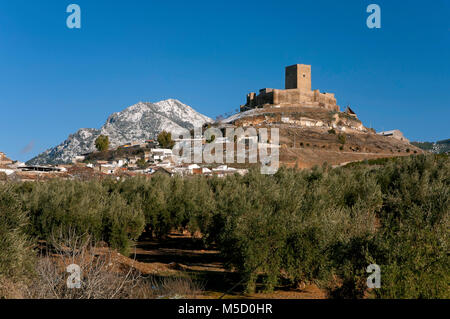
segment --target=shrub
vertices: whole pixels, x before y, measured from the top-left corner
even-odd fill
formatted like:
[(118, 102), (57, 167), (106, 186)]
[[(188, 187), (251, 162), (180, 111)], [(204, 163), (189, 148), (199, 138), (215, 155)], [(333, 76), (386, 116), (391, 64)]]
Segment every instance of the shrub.
[(122, 198), (120, 194), (109, 189), (111, 181), (90, 181), (86, 182), (74, 181), (53, 180), (48, 182), (29, 184), (17, 190), (22, 196), (24, 205), (30, 213), (30, 223), (27, 231), (32, 235), (48, 241), (55, 232), (66, 232), (71, 228), (77, 233), (88, 233), (96, 240), (105, 240), (113, 247), (125, 253), (129, 249), (130, 240), (136, 239), (141, 233), (144, 226), (144, 217), (138, 201), (131, 203)]
[(103, 215), (102, 233), (102, 237), (112, 248), (117, 249), (127, 256), (130, 252), (130, 247), (131, 241), (138, 239), (144, 229), (145, 223), (145, 218), (141, 211), (138, 203), (129, 204), (127, 205), (126, 200), (116, 193), (112, 193), (107, 206)]
[[(331, 295), (335, 297), (362, 297), (367, 289), (364, 284), (364, 264), (376, 263), (380, 266), (382, 274), (381, 288), (370, 293), (379, 298), (449, 298), (448, 285), (450, 278), (448, 273), (449, 263), (448, 248), (449, 242), (447, 234), (449, 226), (449, 190), (450, 172), (448, 160), (435, 157), (417, 156), (413, 158), (401, 158), (385, 161), (383, 167), (373, 171), (383, 195), (383, 204), (378, 214), (379, 229), (375, 233), (348, 244), (340, 244), (335, 252), (333, 259), (337, 262), (336, 267), (337, 273), (343, 281), (342, 286), (332, 289)], [(356, 260), (351, 256), (359, 256)]]
[(146, 162), (145, 159), (141, 158), (142, 159), (138, 159), (136, 162), (136, 163), (138, 167), (138, 168), (143, 169), (147, 168), (149, 165), (150, 164)]
[(8, 175), (7, 177), (6, 173), (2, 172), (0, 172), (0, 181), (7, 181), (8, 179)]
[(172, 277), (150, 277), (149, 282), (150, 282), (149, 286), (152, 287), (151, 291), (147, 295), (148, 297), (161, 299), (162, 298), (176, 299), (183, 298), (194, 298), (202, 292), (203, 288), (202, 284), (195, 282), (189, 277), (174, 276)]
[(230, 267), (235, 267), (241, 272), (245, 279), (247, 291), (251, 292), (255, 290), (258, 273), (264, 273), (264, 288), (270, 291), (278, 282), (281, 273), (294, 284), (301, 282), (309, 282), (328, 279), (332, 271), (329, 249), (338, 240), (346, 240), (344, 234), (350, 236), (373, 232), (375, 213), (381, 207), (381, 193), (374, 178), (360, 172), (346, 176), (343, 171), (324, 171), (319, 167), (307, 173), (281, 169), (273, 178), (250, 173), (239, 182), (236, 176), (233, 181), (225, 180), (231, 184), (221, 187), (217, 201), (219, 210), (215, 226), (222, 225), (215, 231), (219, 234), (217, 241)]
[(380, 266), (384, 269), (384, 282), (381, 289), (377, 291), (377, 296), (385, 298), (449, 298), (448, 283), (450, 279), (448, 272), (450, 263), (448, 253), (449, 241), (448, 237), (449, 221), (449, 212), (450, 166), (448, 158), (440, 158), (436, 156), (419, 156), (404, 158), (388, 163), (384, 169), (379, 172), (378, 178), (385, 197), (383, 208), (380, 214), (382, 228), (378, 234), (385, 253), (381, 258), (382, 262)]
[(46, 182), (35, 183), (23, 194), (24, 204), (30, 212), (30, 234), (44, 240), (49, 240), (51, 235), (56, 231), (72, 228), (78, 233), (88, 232), (95, 238), (100, 240), (102, 235), (102, 212), (107, 203), (107, 195), (99, 182), (64, 181), (60, 180), (54, 180)]
[[(55, 232), (66, 232), (71, 229), (79, 233), (86, 233), (94, 240), (106, 240), (109, 245), (126, 253), (145, 228), (147, 234), (162, 238), (175, 229), (201, 233), (205, 244), (218, 246), (228, 268), (237, 270), (241, 274), (246, 291), (255, 291), (259, 281), (265, 290), (270, 291), (282, 281), (294, 285), (313, 282), (327, 288), (331, 297), (342, 298), (360, 298), (366, 296), (382, 298), (448, 298), (449, 266), (448, 250), (450, 165), (447, 155), (435, 156), (418, 155), (404, 158), (373, 159), (339, 168), (331, 168), (327, 165), (308, 170), (280, 169), (275, 175), (262, 175), (254, 168), (245, 176), (235, 175), (222, 178), (153, 176), (150, 180), (143, 178), (131, 178), (119, 180), (105, 179), (101, 181), (56, 181), (0, 185), (0, 246), (0, 274), (17, 276), (24, 273), (28, 259), (27, 234), (50, 242)], [(368, 292), (365, 282), (367, 277), (366, 268), (371, 262), (380, 265), (382, 273), (381, 289)]]
[[(28, 223), (28, 217), (18, 197), (10, 185), (0, 185), (0, 298), (11, 296), (14, 292), (11, 290), (15, 289), (15, 283), (29, 277), (31, 273), (33, 265), (33, 252), (30, 247), (31, 243), (29, 236), (26, 233), (26, 227)], [(12, 285), (9, 289), (5, 289), (8, 285)]]
[(384, 254), (378, 257), (382, 273), (382, 288), (375, 291), (377, 296), (383, 298), (406, 298), (411, 299), (449, 298), (448, 283), (450, 279), (448, 272), (450, 265), (448, 253), (448, 241), (445, 234), (448, 230), (449, 225), (441, 222), (437, 225), (431, 225), (423, 221), (423, 210), (416, 208), (408, 210), (410, 215), (403, 220), (397, 231), (393, 234), (385, 228), (379, 235)]
[[(35, 276), (33, 282), (26, 290), (25, 298), (54, 299), (119, 299), (140, 297), (139, 293), (145, 290), (145, 284), (139, 273), (132, 266), (127, 268), (123, 266), (119, 267), (114, 251), (98, 248), (89, 236), (79, 236), (74, 232), (70, 231), (54, 238), (51, 243), (52, 252), (47, 251), (39, 256), (35, 270)], [(79, 288), (68, 288), (67, 283), (70, 275), (66, 267), (75, 263), (80, 269)]]

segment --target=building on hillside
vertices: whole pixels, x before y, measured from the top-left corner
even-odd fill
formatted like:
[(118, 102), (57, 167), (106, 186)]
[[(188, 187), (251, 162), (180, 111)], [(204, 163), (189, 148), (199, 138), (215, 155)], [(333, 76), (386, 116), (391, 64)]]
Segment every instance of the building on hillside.
[(409, 140), (405, 138), (403, 134), (400, 130), (396, 129), (394, 130), (392, 130), (380, 132), (377, 133), (378, 135), (390, 137), (394, 138), (398, 140), (409, 142)]
[(110, 163), (114, 166), (117, 167), (123, 167), (127, 162), (127, 160), (122, 158), (118, 158), (114, 160)]
[(83, 162), (85, 160), (86, 156), (82, 155), (79, 155), (72, 158), (72, 163), (77, 164), (75, 163)]
[(7, 165), (9, 168), (16, 169), (20, 169), (18, 168), (22, 167), (27, 165), (23, 162), (19, 161), (12, 161), (12, 163)]
[(15, 170), (14, 169), (2, 168), (0, 166), (0, 173), (4, 173), (8, 176), (14, 174), (15, 172)]
[(230, 167), (226, 165), (221, 165), (217, 167), (212, 169), (213, 176), (214, 175), (218, 177), (224, 177), (228, 175), (232, 175), (236, 173), (238, 173), (238, 171), (236, 168)]
[(212, 171), (209, 168), (205, 167), (198, 167), (200, 168), (196, 168), (192, 169), (192, 174), (195, 175), (208, 175), (206, 176), (212, 175)]
[(127, 157), (127, 163), (130, 164), (135, 164), (143, 157), (139, 156), (135, 155), (136, 156), (131, 156)]
[(247, 100), (246, 104), (241, 106), (241, 112), (256, 108), (288, 106), (305, 106), (320, 107), (335, 111), (339, 111), (339, 107), (337, 104), (336, 99), (333, 93), (321, 93), (318, 89), (314, 90), (311, 89), (311, 65), (297, 64), (286, 67), (285, 72), (285, 89), (278, 89), (266, 88), (259, 90), (259, 95), (251, 91), (247, 96)]
[(173, 154), (171, 149), (163, 149), (155, 148), (150, 150), (150, 154), (148, 156), (153, 158), (153, 160), (157, 160), (162, 161), (166, 159), (171, 160), (172, 158), (172, 154)]
[(152, 139), (148, 139), (150, 140), (145, 140), (145, 141), (142, 145), (141, 143), (141, 147), (150, 148), (156, 148), (158, 146), (158, 142)]
[(173, 162), (169, 159), (167, 158), (161, 161), (157, 161), (159, 162), (155, 164), (157, 165), (155, 166), (160, 167), (164, 167), (169, 168), (173, 166)]
[(98, 170), (102, 173), (107, 174), (114, 174), (118, 171), (118, 167), (112, 164), (101, 164), (98, 166)]
[(28, 172), (33, 172), (31, 171), (38, 172), (65, 172), (68, 170), (64, 167), (54, 166), (45, 166), (33, 165), (29, 165), (27, 166), (22, 166), (17, 169), (20, 169), (21, 171)]
[(144, 151), (144, 159), (146, 162), (153, 161), (153, 157), (151, 152), (149, 151)]
[(195, 164), (191, 164), (187, 166), (187, 170), (189, 174), (194, 174), (194, 170), (198, 170), (202, 168), (197, 164), (193, 163)]

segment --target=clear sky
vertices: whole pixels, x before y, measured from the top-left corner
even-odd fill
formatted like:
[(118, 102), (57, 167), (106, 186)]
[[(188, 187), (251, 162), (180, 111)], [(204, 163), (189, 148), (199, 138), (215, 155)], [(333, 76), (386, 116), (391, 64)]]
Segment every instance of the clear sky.
[[(55, 146), (82, 127), (100, 128), (110, 114), (140, 101), (154, 102), (169, 98), (176, 98), (211, 117), (233, 111), (245, 102), (245, 94), (265, 87), (284, 88), (284, 66), (299, 63), (312, 65), (312, 88), (335, 93), (341, 109), (350, 104), (364, 124), (377, 130), (400, 129), (411, 140), (437, 140), (449, 138), (450, 96), (450, 0), (416, 1), (390, 0), (241, 1), (167, 1), (39, 0), (0, 0), (0, 149), (13, 159), (27, 160), (48, 148)], [(66, 6), (76, 2), (81, 8), (81, 30), (66, 27)], [(371, 2), (381, 6), (381, 29), (368, 29), (366, 8)]]

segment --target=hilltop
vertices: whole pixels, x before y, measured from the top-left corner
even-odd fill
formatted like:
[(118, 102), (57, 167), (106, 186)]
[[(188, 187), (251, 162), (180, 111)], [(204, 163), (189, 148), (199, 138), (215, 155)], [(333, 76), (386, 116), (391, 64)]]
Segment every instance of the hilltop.
[(311, 167), (315, 165), (321, 165), (326, 162), (332, 165), (339, 165), (351, 162), (374, 158), (401, 156), (416, 154), (422, 154), (424, 151), (409, 143), (406, 139), (402, 140), (391, 136), (383, 136), (375, 133), (373, 129), (365, 127), (359, 119), (344, 112), (333, 111), (318, 107), (303, 106), (274, 108), (268, 107), (250, 110), (234, 115), (218, 124), (219, 127), (227, 127), (231, 126), (248, 128), (252, 127), (257, 129), (264, 128), (278, 128), (280, 136), (280, 161), (284, 166), (303, 168)]
[(222, 129), (233, 127), (254, 128), (278, 128), (280, 136), (280, 164), (291, 167), (305, 168), (325, 164), (340, 165), (350, 162), (374, 158), (402, 156), (424, 153), (423, 150), (409, 143), (408, 139), (398, 130), (376, 133), (374, 129), (364, 126), (353, 109), (348, 106), (345, 111), (341, 111), (334, 94), (311, 89), (311, 66), (300, 64), (286, 67), (286, 89), (280, 89), (266, 88), (259, 90), (259, 94), (252, 92), (248, 93), (246, 104), (241, 106), (241, 111), (215, 124)]

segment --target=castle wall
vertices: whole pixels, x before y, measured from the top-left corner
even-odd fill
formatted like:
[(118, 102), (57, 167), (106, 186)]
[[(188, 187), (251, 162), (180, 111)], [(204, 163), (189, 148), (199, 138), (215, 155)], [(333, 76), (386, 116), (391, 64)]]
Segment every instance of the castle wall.
[(314, 101), (319, 103), (319, 105), (331, 110), (339, 111), (335, 97), (333, 93), (320, 93), (320, 91), (315, 89), (314, 94)]
[(285, 90), (266, 88), (260, 90), (258, 96), (256, 93), (252, 92), (247, 95), (247, 101), (246, 105), (241, 107), (242, 111), (253, 108), (262, 107), (267, 104), (272, 105), (285, 105), (312, 104), (312, 106), (322, 107), (331, 110), (339, 111), (334, 94), (330, 93), (322, 93), (318, 90), (311, 91), (311, 65), (296, 64), (291, 66), (286, 67), (286, 77)]
[(254, 107), (255, 105), (255, 101), (256, 93), (254, 92), (249, 92), (251, 93), (247, 94), (247, 101), (246, 105), (250, 107)]
[(314, 100), (314, 95), (312, 91), (308, 91), (303, 89), (290, 89), (286, 90), (274, 90), (274, 95), (273, 104), (296, 104), (308, 102), (313, 102)]
[(285, 105), (308, 104), (315, 104), (319, 107), (323, 107), (330, 110), (340, 111), (333, 93), (320, 93), (319, 90), (311, 91), (307, 91), (303, 89), (290, 89), (286, 90), (272, 89), (264, 89), (257, 95), (253, 92), (247, 95), (247, 102), (246, 107), (250, 108), (261, 107), (266, 104), (275, 105)]

